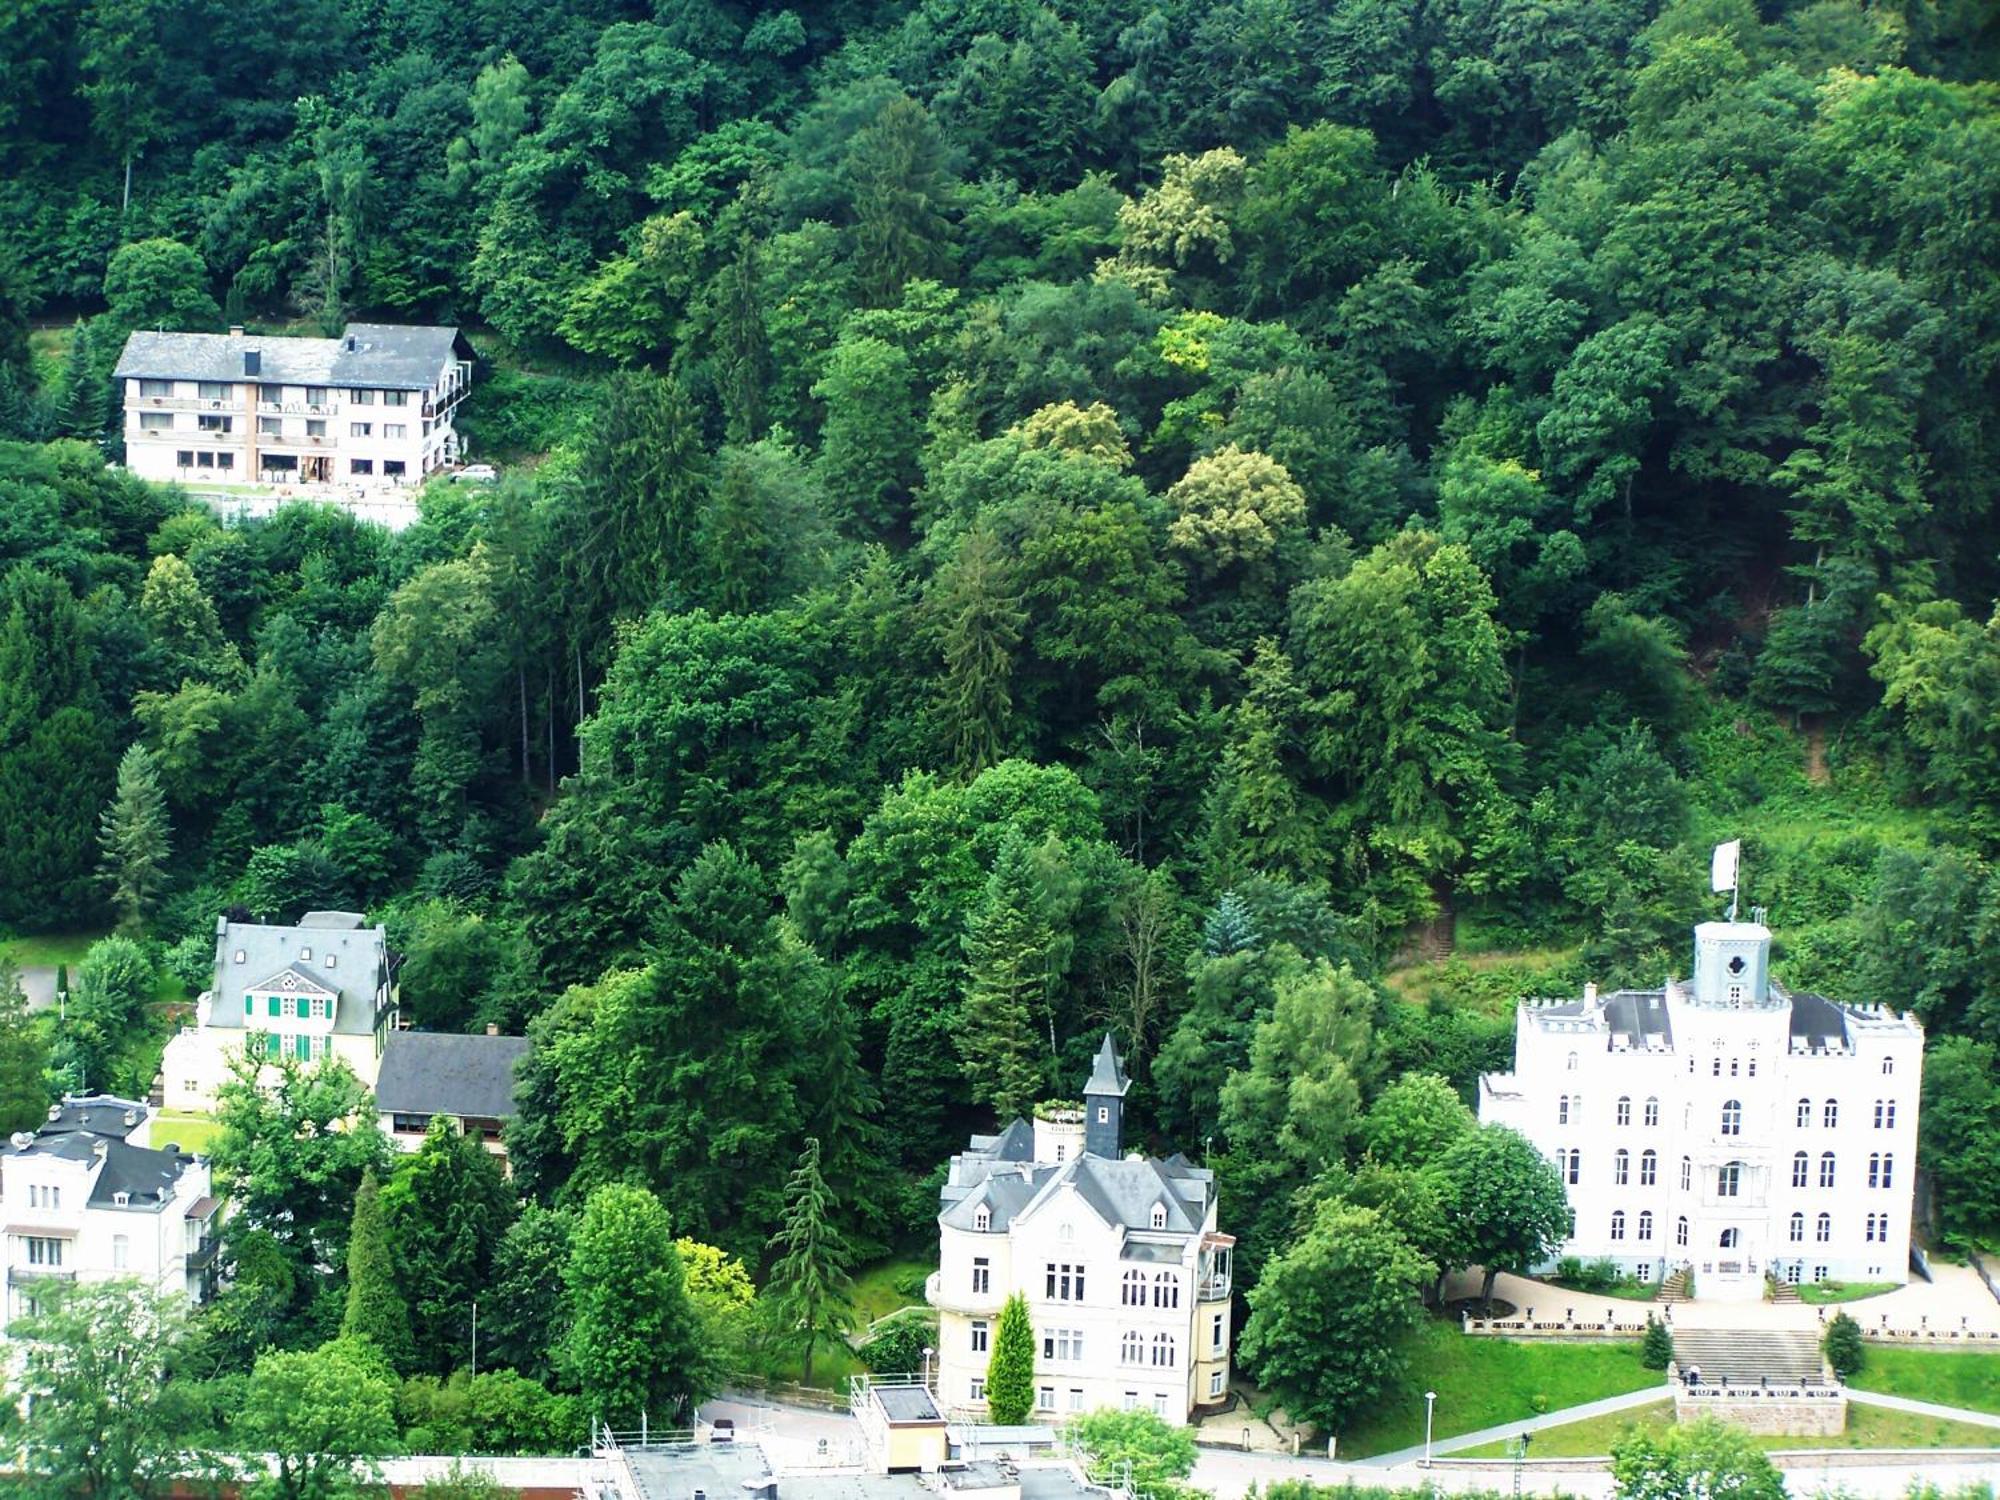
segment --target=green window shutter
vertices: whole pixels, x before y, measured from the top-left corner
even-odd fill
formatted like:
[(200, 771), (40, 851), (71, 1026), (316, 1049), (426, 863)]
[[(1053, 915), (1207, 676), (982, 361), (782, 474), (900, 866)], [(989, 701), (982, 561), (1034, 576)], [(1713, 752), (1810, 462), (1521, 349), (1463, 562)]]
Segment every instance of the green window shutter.
[(268, 1013), (270, 1017), (280, 1017), (282, 1013), (282, 1002), (280, 997), (274, 994), (268, 998)]
[(311, 1003), (309, 997), (300, 997), (297, 1001), (297, 1018), (307, 1020), (310, 1016), (310, 1009)]
[(309, 1061), (311, 1056), (311, 1039), (308, 1035), (302, 1034), (295, 1037), (295, 1056), (302, 1061)]
[(266, 1056), (275, 1058), (280, 1055), (281, 1040), (277, 1033), (266, 1033)]
[(243, 999), (245, 1016), (248, 1017), (254, 1015), (254, 997), (250, 992), (245, 992)]

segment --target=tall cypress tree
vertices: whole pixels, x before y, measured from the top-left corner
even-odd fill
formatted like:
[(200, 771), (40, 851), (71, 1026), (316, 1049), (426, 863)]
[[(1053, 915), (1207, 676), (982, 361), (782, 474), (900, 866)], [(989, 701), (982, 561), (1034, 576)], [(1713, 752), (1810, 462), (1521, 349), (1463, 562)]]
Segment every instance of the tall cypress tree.
[(996, 1425), (1017, 1425), (1026, 1421), (1033, 1407), (1034, 1334), (1027, 1301), (1018, 1291), (1007, 1298), (998, 1321), (988, 1367), (986, 1393), (989, 1420)]
[(819, 1139), (809, 1138), (786, 1187), (788, 1203), (780, 1230), (769, 1242), (769, 1248), (783, 1251), (772, 1268), (765, 1295), (779, 1328), (802, 1347), (802, 1380), (811, 1384), (815, 1348), (839, 1337), (852, 1321), (851, 1283), (846, 1270), (853, 1254), (834, 1223), (835, 1200), (821, 1173)]
[(137, 742), (127, 749), (119, 763), (115, 793), (100, 820), (101, 871), (118, 912), (120, 931), (139, 933), (164, 881), (170, 838), (168, 816), (154, 756)]
[(374, 1170), (366, 1171), (356, 1196), (347, 1255), (348, 1289), (341, 1336), (364, 1338), (374, 1345), (400, 1373), (414, 1366), (414, 1347), (409, 1310), (401, 1289), (402, 1277), (392, 1225), (383, 1204)]
[(968, 979), (956, 1038), (975, 1097), (994, 1106), (1003, 1121), (1027, 1112), (1042, 1083), (1033, 1028), (1033, 1011), (1047, 984), (1046, 957), (1053, 942), (1030, 850), (1017, 830), (1008, 829), (983, 895), (962, 939)]

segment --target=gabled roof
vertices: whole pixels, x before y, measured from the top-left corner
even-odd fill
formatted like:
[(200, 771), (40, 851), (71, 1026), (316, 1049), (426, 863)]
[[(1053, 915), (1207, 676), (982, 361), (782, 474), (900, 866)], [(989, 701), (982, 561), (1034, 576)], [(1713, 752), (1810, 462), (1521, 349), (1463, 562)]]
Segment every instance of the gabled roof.
[(321, 994), (338, 995), (332, 1030), (339, 1035), (369, 1036), (375, 1032), (376, 990), (385, 982), (396, 959), (387, 949), (385, 929), (324, 920), (349, 914), (315, 913), (325, 924), (289, 926), (218, 921), (211, 1002), (205, 1026), (238, 1031), (244, 1027), (243, 994), (294, 973), (294, 993), (301, 993), (300, 980), (309, 978)]
[[(88, 1202), (89, 1207), (137, 1211), (157, 1211), (173, 1197), (175, 1184), (192, 1159), (176, 1151), (136, 1147), (122, 1140), (70, 1130), (38, 1135), (25, 1146), (11, 1146), (6, 1155), (11, 1158), (34, 1157), (54, 1158), (88, 1166), (101, 1160)], [(116, 1203), (116, 1194), (128, 1194), (128, 1203)]]
[(970, 1151), (998, 1161), (1013, 1162), (1031, 1162), (1034, 1158), (1034, 1132), (1028, 1121), (1017, 1117), (999, 1134), (991, 1136), (973, 1136), (969, 1143)]
[(392, 1030), (386, 1039), (375, 1086), (377, 1108), (385, 1113), (428, 1116), (438, 1114), (461, 1118), (508, 1119), (516, 1113), (513, 1095), (516, 1066), (531, 1048), (528, 1038)]
[(51, 1107), (48, 1118), (34, 1133), (43, 1138), (74, 1133), (124, 1141), (147, 1117), (150, 1108), (142, 1102), (111, 1095), (100, 1094), (87, 1096), (65, 1096), (59, 1106)]
[(307, 995), (336, 996), (339, 991), (323, 983), (312, 973), (297, 963), (287, 965), (258, 983), (243, 987), (260, 992), (277, 991), (288, 994), (303, 993)]
[[(136, 331), (129, 336), (113, 374), (119, 378), (146, 377), (152, 378), (421, 390), (432, 388), (446, 365), (458, 357), (463, 341), (454, 327), (350, 323), (339, 338), (302, 338), (262, 335)], [(257, 370), (246, 370), (245, 353), (257, 354)]]
[(1095, 1059), (1092, 1073), (1084, 1088), (1085, 1097), (1101, 1095), (1123, 1096), (1130, 1084), (1113, 1042), (1111, 1034), (1107, 1032)]
[(1010, 1217), (1022, 1220), (1032, 1219), (1069, 1189), (1108, 1227), (1153, 1232), (1152, 1213), (1156, 1203), (1167, 1207), (1166, 1232), (1187, 1234), (1201, 1231), (1213, 1178), (1206, 1173), (1180, 1178), (1171, 1177), (1157, 1160), (1138, 1158), (1116, 1160), (1083, 1155), (1038, 1177), (1033, 1201)]

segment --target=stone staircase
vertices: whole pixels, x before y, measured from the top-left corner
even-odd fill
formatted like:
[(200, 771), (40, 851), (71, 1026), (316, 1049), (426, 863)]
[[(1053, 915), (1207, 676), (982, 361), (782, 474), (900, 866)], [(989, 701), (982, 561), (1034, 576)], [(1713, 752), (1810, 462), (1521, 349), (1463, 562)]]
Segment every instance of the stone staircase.
[(1775, 1305), (1798, 1304), (1802, 1301), (1797, 1286), (1788, 1281), (1775, 1279), (1769, 1282), (1769, 1300)]
[(1689, 1273), (1685, 1268), (1675, 1271), (1660, 1283), (1655, 1300), (1667, 1304), (1684, 1303), (1691, 1300), (1689, 1292)]
[(1698, 1369), (1704, 1384), (1757, 1385), (1762, 1379), (1774, 1384), (1817, 1383), (1827, 1379), (1817, 1330), (1758, 1330), (1692, 1329), (1674, 1328), (1674, 1361), (1681, 1372)]

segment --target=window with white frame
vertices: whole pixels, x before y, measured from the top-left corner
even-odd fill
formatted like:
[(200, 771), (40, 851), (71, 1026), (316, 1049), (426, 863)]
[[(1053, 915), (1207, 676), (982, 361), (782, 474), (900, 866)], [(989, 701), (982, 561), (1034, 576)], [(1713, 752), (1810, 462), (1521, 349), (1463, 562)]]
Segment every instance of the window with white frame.
[(1656, 1186), (1658, 1160), (1656, 1151), (1649, 1149), (1642, 1153), (1640, 1160), (1640, 1186)]
[(1894, 1071), (1894, 1058), (1885, 1056), (1882, 1061), (1881, 1068), (1882, 1075), (1891, 1075)]
[(126, 1270), (129, 1265), (130, 1241), (128, 1235), (117, 1234), (112, 1237), (111, 1247), (113, 1270)]
[(1226, 1392), (1226, 1373), (1220, 1369), (1211, 1372), (1209, 1382), (1209, 1395), (1211, 1399), (1220, 1399)]
[(1152, 1396), (1152, 1409), (1155, 1416), (1163, 1419), (1167, 1417), (1169, 1408), (1169, 1396), (1163, 1392), (1155, 1392)]
[(1036, 1409), (1042, 1411), (1055, 1411), (1055, 1388), (1051, 1385), (1042, 1385), (1037, 1387)]
[(1560, 1096), (1558, 1100), (1557, 1123), (1561, 1125), (1568, 1125), (1570, 1118), (1570, 1096), (1565, 1094)]
[(1180, 1288), (1178, 1276), (1171, 1271), (1164, 1271), (1156, 1274), (1153, 1287), (1153, 1305), (1157, 1308), (1177, 1308), (1180, 1300)]
[(1631, 1101), (1629, 1096), (1620, 1096), (1616, 1102), (1615, 1110), (1616, 1124), (1622, 1127), (1631, 1125)]
[(1803, 1243), (1805, 1236), (1805, 1217), (1803, 1212), (1795, 1211), (1790, 1215), (1788, 1239), (1794, 1243)]
[(1121, 1409), (1128, 1412), (1137, 1410), (1139, 1405), (1139, 1393), (1129, 1390), (1122, 1393)]
[(975, 1209), (973, 1226), (976, 1232), (989, 1232), (991, 1227), (991, 1211), (987, 1205), (982, 1204)]
[(1128, 1365), (1143, 1364), (1145, 1357), (1145, 1336), (1137, 1330), (1126, 1330), (1121, 1337), (1120, 1346), (1120, 1363)]
[(1643, 1122), (1645, 1126), (1650, 1128), (1659, 1126), (1660, 1116), (1660, 1101), (1655, 1097), (1649, 1097), (1645, 1102), (1643, 1116)]
[(1071, 1414), (1080, 1413), (1084, 1410), (1084, 1391), (1080, 1388), (1070, 1388), (1067, 1393), (1067, 1409)]
[(1625, 1239), (1627, 1223), (1626, 1215), (1623, 1210), (1616, 1210), (1611, 1214), (1610, 1223), (1610, 1238), (1614, 1241), (1621, 1241)]
[(1614, 1185), (1621, 1186), (1629, 1185), (1630, 1154), (1628, 1150), (1621, 1148), (1614, 1153)]
[(1794, 1154), (1792, 1165), (1792, 1187), (1803, 1188), (1809, 1186), (1810, 1170), (1810, 1159), (1806, 1151), (1799, 1151)]
[(1691, 1158), (1684, 1156), (1681, 1163), (1680, 1176), (1680, 1190), (1684, 1192), (1692, 1189), (1692, 1165)]
[(1819, 1162), (1818, 1185), (1822, 1188), (1829, 1189), (1835, 1187), (1836, 1173), (1836, 1158), (1834, 1152), (1823, 1152)]
[(1677, 1218), (1676, 1229), (1676, 1245), (1685, 1248), (1689, 1242), (1689, 1220), (1684, 1216)]
[(970, 1353), (981, 1354), (989, 1352), (990, 1346), (990, 1323), (985, 1320), (973, 1320), (970, 1324)]
[(1571, 1071), (1576, 1071), (1579, 1066), (1579, 1057), (1577, 1053), (1572, 1051), (1567, 1056), (1566, 1070)]
[(1720, 1133), (1724, 1136), (1736, 1136), (1742, 1134), (1742, 1107), (1739, 1100), (1731, 1099), (1724, 1102), (1721, 1113)]
[(139, 383), (140, 396), (147, 398), (159, 398), (173, 396), (173, 384), (172, 380), (156, 379), (141, 379)]
[(1796, 1127), (1801, 1129), (1810, 1128), (1812, 1113), (1812, 1104), (1810, 1098), (1802, 1098), (1797, 1101), (1796, 1110)]
[(1874, 1129), (1893, 1129), (1895, 1125), (1896, 1104), (1894, 1100), (1876, 1100), (1874, 1110)]
[(1822, 1115), (1823, 1128), (1831, 1129), (1837, 1127), (1838, 1119), (1838, 1101), (1833, 1099), (1827, 1099), (1824, 1104)]
[(1568, 1153), (1565, 1180), (1570, 1185), (1577, 1185), (1580, 1180), (1580, 1170), (1581, 1154), (1579, 1149), (1572, 1148)]
[(1043, 1360), (1068, 1362), (1083, 1360), (1083, 1330), (1065, 1329), (1053, 1329), (1042, 1332)]
[(399, 423), (385, 423), (383, 427), (383, 436), (385, 440), (404, 440), (407, 436), (407, 425)]
[(1211, 1352), (1221, 1353), (1226, 1343), (1226, 1319), (1224, 1314), (1216, 1313), (1211, 1317)]
[(974, 1295), (983, 1295), (990, 1293), (991, 1283), (990, 1259), (983, 1257), (975, 1257), (972, 1263), (971, 1272), (971, 1290)]
[(984, 1402), (986, 1391), (986, 1382), (984, 1377), (974, 1376), (968, 1381), (968, 1391), (969, 1401), (976, 1402)]
[(26, 1240), (27, 1262), (30, 1267), (59, 1268), (63, 1263), (63, 1240), (55, 1237), (28, 1236)]
[(1121, 1284), (1121, 1303), (1126, 1306), (1145, 1306), (1147, 1299), (1147, 1276), (1142, 1270), (1132, 1269), (1124, 1273)]
[(1653, 1239), (1654, 1216), (1650, 1210), (1640, 1211), (1637, 1224), (1637, 1239), (1641, 1242), (1649, 1242)]
[(1743, 1163), (1732, 1161), (1718, 1168), (1717, 1189), (1717, 1197), (1733, 1198), (1740, 1196)]
[(1817, 1217), (1815, 1229), (1815, 1237), (1817, 1241), (1822, 1243), (1829, 1242), (1832, 1237), (1832, 1223), (1830, 1214), (1822, 1211)]
[(1159, 1368), (1173, 1368), (1176, 1362), (1176, 1342), (1172, 1333), (1160, 1332), (1153, 1337), (1151, 1354), (1153, 1366)]
[(163, 411), (141, 411), (139, 415), (139, 428), (144, 431), (167, 431), (172, 429), (174, 425), (172, 413)]

